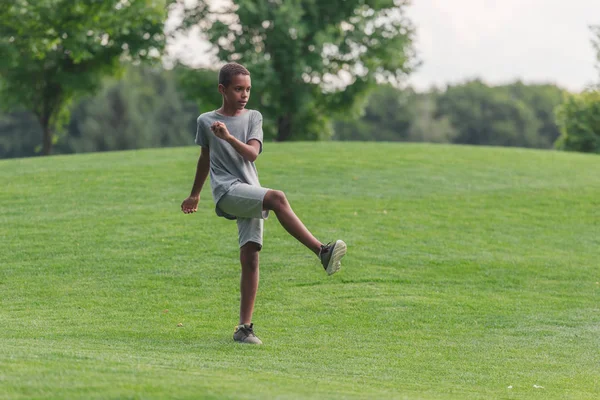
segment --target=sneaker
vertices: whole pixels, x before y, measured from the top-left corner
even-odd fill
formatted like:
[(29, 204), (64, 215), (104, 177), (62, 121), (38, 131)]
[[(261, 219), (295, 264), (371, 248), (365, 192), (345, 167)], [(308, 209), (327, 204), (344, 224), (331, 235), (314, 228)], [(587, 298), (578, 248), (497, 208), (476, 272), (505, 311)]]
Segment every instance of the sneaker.
[(321, 246), (319, 257), (324, 268), (328, 275), (331, 275), (338, 271), (341, 267), (341, 259), (346, 253), (347, 247), (345, 243), (341, 240), (336, 240), (333, 244), (329, 243)]
[(234, 332), (233, 338), (235, 342), (243, 343), (256, 344), (260, 345), (263, 342), (254, 334), (253, 327), (253, 323), (249, 324), (245, 324), (236, 326)]

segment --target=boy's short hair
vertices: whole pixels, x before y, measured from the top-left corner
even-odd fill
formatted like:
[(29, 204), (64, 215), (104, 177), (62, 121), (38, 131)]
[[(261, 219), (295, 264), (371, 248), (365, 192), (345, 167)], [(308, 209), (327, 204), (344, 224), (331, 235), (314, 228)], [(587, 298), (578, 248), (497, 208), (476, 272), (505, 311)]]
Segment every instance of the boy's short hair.
[(234, 76), (241, 74), (241, 75), (245, 75), (250, 76), (250, 72), (242, 65), (234, 62), (230, 62), (225, 65), (220, 69), (219, 76), (219, 83), (226, 87), (230, 84)]

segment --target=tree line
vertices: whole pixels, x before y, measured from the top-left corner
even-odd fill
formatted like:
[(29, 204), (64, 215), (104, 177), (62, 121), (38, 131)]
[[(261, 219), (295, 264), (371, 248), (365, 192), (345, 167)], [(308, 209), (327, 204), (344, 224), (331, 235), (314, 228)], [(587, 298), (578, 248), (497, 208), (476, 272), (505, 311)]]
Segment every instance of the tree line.
[[(181, 65), (166, 71), (160, 63), (169, 35), (198, 28), (213, 45), (212, 65), (225, 61), (241, 61), (252, 71), (254, 94), (249, 105), (264, 112), (266, 140), (368, 140), (417, 141), (544, 148), (556, 147), (569, 150), (600, 152), (597, 90), (572, 95), (553, 85), (527, 85), (520, 82), (495, 87), (476, 80), (419, 93), (400, 85), (419, 63), (413, 43), (416, 29), (405, 15), (408, 0), (358, 0), (302, 1), (241, 0), (215, 10), (207, 1), (161, 0), (107, 0), (95, 2), (64, 0), (14, 1), (0, 11), (0, 157), (189, 145), (198, 112), (219, 107), (215, 71), (191, 69)], [(169, 15), (179, 15), (177, 28), (166, 33), (165, 23)], [(600, 52), (600, 28), (593, 28), (595, 49)]]
[[(574, 97), (564, 90), (552, 84), (527, 85), (521, 82), (491, 87), (478, 79), (440, 89), (420, 93), (410, 88), (399, 89), (389, 85), (382, 85), (375, 88), (365, 102), (363, 115), (348, 118), (338, 114), (330, 122), (331, 139), (361, 141), (401, 141), (510, 146), (534, 148), (552, 148), (562, 135), (554, 110), (563, 103), (574, 108)], [(55, 153), (72, 153), (190, 145), (194, 139), (196, 119), (199, 113), (219, 108), (221, 99), (216, 87), (218, 71), (191, 69), (181, 65), (168, 70), (159, 66), (131, 65), (119, 79), (106, 79), (96, 94), (84, 97), (71, 105), (69, 121), (53, 147)], [(0, 158), (36, 155), (39, 151), (39, 139), (42, 135), (42, 127), (32, 113), (21, 111), (0, 115)], [(317, 135), (324, 135), (321, 127), (299, 131), (287, 140), (314, 140)], [(265, 113), (265, 140), (278, 140), (277, 123)], [(250, 99), (249, 108), (259, 108), (260, 94), (256, 93)], [(564, 110), (560, 115), (561, 120), (567, 119)]]

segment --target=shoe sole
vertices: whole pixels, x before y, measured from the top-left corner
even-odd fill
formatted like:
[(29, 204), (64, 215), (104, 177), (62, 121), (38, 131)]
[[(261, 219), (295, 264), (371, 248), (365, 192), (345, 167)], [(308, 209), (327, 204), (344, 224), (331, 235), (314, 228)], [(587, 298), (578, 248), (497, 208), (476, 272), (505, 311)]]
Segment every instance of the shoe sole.
[(261, 340), (260, 342), (260, 339), (256, 338), (256, 341), (252, 340), (238, 340), (234, 339), (235, 344), (236, 343), (252, 345), (261, 345), (263, 344)]
[(329, 261), (326, 271), (329, 276), (335, 273), (340, 270), (341, 266), (341, 261), (342, 257), (346, 254), (347, 249), (347, 245), (341, 240), (337, 240), (334, 248), (333, 253)]

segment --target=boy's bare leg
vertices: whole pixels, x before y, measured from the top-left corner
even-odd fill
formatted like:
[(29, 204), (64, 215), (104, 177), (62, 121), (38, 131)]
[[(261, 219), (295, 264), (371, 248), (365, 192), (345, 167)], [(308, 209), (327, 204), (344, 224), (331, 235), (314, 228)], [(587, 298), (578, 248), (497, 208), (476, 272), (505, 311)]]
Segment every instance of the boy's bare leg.
[(282, 226), (293, 236), (317, 255), (318, 255), (321, 249), (322, 243), (315, 238), (293, 211), (284, 193), (276, 190), (269, 190), (263, 200), (263, 209), (268, 210), (273, 210)]
[(240, 319), (239, 324), (250, 324), (252, 321), (253, 310), (259, 282), (259, 244), (252, 242), (248, 242), (240, 248), (241, 275), (240, 288), (241, 295), (240, 308)]

